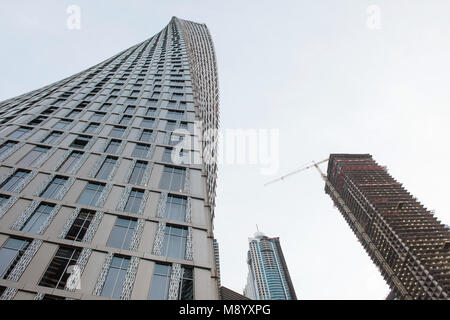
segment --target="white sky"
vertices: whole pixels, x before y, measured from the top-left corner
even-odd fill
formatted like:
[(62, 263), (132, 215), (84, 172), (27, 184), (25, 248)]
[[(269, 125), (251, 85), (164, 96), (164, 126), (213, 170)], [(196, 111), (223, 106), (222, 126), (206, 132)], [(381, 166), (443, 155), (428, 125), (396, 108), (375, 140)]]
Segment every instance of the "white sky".
[[(437, 217), (446, 223), (450, 222), (449, 203), (444, 199), (448, 176), (445, 163), (450, 160), (448, 145), (450, 115), (448, 111), (450, 62), (450, 23), (448, 19), (450, 4), (449, 0), (415, 1), (362, 0), (244, 1), (175, 1), (22, 1), (0, 2), (0, 71), (0, 101), (33, 90), (83, 70), (159, 32), (173, 16), (207, 24), (211, 32), (218, 57), (222, 129), (280, 129), (280, 171), (272, 176), (262, 176), (258, 166), (220, 165), (219, 170), (215, 233), (220, 243), (222, 284), (241, 293), (247, 276), (246, 256), (248, 247), (247, 238), (255, 232), (255, 224), (269, 236), (279, 236), (297, 294), (300, 299), (384, 299), (390, 290), (323, 189), (323, 182), (314, 170), (305, 171), (282, 182), (263, 188), (264, 183), (314, 160), (324, 159), (331, 153), (369, 153), (429, 209), (435, 209)], [(81, 30), (69, 30), (66, 26), (66, 7), (72, 3), (81, 7)], [(367, 29), (367, 6), (377, 4), (381, 11), (381, 30)]]

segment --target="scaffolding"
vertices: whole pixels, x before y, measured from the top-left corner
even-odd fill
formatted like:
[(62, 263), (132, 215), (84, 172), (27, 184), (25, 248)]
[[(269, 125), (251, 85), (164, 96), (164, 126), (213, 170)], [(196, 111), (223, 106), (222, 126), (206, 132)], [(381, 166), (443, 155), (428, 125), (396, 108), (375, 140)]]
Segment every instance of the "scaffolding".
[(450, 231), (434, 217), (431, 211), (427, 210), (395, 180), (388, 173), (385, 167), (380, 166), (367, 154), (332, 154), (329, 159), (327, 175), (321, 174), (325, 182), (325, 192), (330, 196), (373, 261), (379, 268), (384, 278), (392, 289), (392, 293), (399, 299), (448, 299), (450, 287), (450, 250), (446, 244), (450, 242)]

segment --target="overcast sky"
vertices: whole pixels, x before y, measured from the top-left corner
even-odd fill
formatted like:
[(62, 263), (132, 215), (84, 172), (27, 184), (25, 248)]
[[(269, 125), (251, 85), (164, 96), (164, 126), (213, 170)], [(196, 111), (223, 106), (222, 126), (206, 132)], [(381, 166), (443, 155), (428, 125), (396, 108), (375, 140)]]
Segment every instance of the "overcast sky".
[[(260, 166), (223, 164), (219, 167), (215, 227), (215, 234), (219, 242), (223, 285), (242, 293), (247, 277), (246, 258), (249, 238), (256, 230), (256, 223), (267, 236), (279, 236), (297, 294), (300, 299), (384, 299), (389, 292), (389, 288), (324, 190), (324, 184), (315, 170), (304, 171), (282, 182), (264, 188), (264, 183), (314, 160), (322, 160), (332, 153), (369, 153), (429, 209), (435, 209), (437, 218), (448, 224), (450, 220), (449, 203), (445, 200), (449, 175), (445, 165), (450, 159), (449, 145), (450, 51), (449, 0), (415, 1), (364, 0), (222, 1), (110, 1), (0, 1), (0, 101), (41, 87), (83, 70), (155, 34), (165, 27), (172, 16), (207, 24), (214, 41), (218, 62), (222, 129), (279, 129), (280, 136), (278, 173), (262, 176)], [(68, 30), (66, 8), (73, 3), (81, 8), (81, 30)], [(366, 10), (375, 4), (379, 10), (380, 24), (374, 24), (374, 11)]]

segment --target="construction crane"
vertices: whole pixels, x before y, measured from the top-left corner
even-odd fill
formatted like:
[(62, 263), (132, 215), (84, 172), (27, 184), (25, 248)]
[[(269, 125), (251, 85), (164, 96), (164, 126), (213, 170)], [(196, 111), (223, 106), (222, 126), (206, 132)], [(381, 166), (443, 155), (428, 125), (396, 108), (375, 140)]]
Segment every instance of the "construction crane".
[(326, 162), (330, 159), (327, 158), (323, 160), (318, 162), (316, 162), (312, 161), (312, 164), (301, 168), (291, 172), (278, 178), (268, 182), (263, 185), (266, 186), (279, 181), (283, 181), (286, 178), (295, 174), (311, 168), (314, 167), (318, 170), (325, 182), (327, 182), (327, 178), (326, 177), (320, 169), (318, 165), (322, 163)]

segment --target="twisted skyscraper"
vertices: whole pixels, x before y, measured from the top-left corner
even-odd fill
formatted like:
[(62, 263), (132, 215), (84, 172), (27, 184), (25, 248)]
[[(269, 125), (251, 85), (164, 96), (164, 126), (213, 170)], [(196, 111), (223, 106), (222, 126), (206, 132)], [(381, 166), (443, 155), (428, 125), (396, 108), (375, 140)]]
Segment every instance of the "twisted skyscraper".
[(0, 103), (0, 299), (218, 299), (218, 274), (216, 269), (213, 238), (213, 225), (216, 183), (216, 147), (213, 140), (204, 138), (203, 132), (218, 128), (218, 89), (216, 61), (211, 37), (206, 26), (174, 17), (164, 29), (156, 35), (85, 71), (45, 87)]

